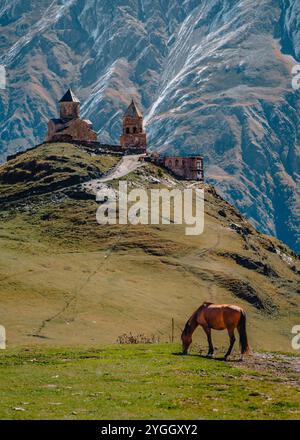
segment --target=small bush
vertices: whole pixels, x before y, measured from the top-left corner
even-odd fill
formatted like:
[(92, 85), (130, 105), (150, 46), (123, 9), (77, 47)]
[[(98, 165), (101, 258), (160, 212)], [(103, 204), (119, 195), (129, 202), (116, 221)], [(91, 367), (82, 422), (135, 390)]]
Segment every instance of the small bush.
[(157, 171), (158, 177), (162, 178), (164, 175), (163, 171), (162, 171), (159, 167)]
[(123, 335), (118, 336), (117, 341), (118, 344), (150, 344), (159, 343), (160, 341), (158, 336), (152, 335), (148, 336), (144, 334), (139, 334), (135, 335), (130, 332), (129, 334), (124, 333)]

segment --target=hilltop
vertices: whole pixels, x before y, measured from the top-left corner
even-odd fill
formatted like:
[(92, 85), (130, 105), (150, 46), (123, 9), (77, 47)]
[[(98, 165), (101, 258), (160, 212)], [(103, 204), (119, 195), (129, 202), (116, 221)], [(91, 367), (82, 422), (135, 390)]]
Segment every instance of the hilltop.
[[(300, 267), (298, 258), (288, 247), (278, 240), (259, 233), (239, 212), (217, 194), (213, 186), (201, 184), (205, 192), (205, 231), (200, 236), (185, 236), (184, 225), (115, 225), (99, 226), (94, 215), (98, 206), (93, 195), (82, 185), (105, 175), (118, 166), (120, 158), (114, 155), (99, 156), (70, 144), (48, 144), (25, 152), (0, 167), (1, 230), (0, 235), (0, 296), (1, 300), (0, 321), (7, 328), (9, 346), (40, 343), (53, 345), (70, 344), (90, 345), (115, 342), (118, 336), (127, 333), (155, 334), (162, 342), (169, 341), (171, 330), (171, 319), (175, 318), (175, 338), (179, 338), (180, 331), (187, 318), (203, 300), (241, 304), (248, 311), (250, 342), (255, 349), (290, 351), (291, 327), (299, 322), (299, 291)], [(184, 188), (192, 183), (177, 180), (165, 170), (150, 163), (144, 163), (125, 177), (130, 187), (155, 188), (159, 187)], [(228, 341), (224, 333), (213, 336), (219, 351)], [(200, 331), (195, 340), (206, 350), (206, 340)], [(107, 179), (106, 186), (116, 187), (117, 181)]]

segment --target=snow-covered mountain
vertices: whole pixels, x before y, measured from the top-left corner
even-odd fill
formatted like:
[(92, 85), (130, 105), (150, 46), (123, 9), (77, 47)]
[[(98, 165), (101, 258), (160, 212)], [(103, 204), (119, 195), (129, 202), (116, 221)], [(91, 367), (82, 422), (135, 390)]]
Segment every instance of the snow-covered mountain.
[(82, 114), (92, 120), (102, 142), (117, 142), (121, 129), (121, 115), (132, 96), (137, 100), (144, 112), (150, 147), (162, 151), (186, 153), (197, 152), (205, 156), (206, 178), (215, 184), (226, 198), (233, 203), (264, 232), (276, 235), (296, 250), (300, 251), (299, 174), (300, 91), (292, 88), (292, 69), (300, 60), (300, 0), (290, 0), (121, 0), (0, 0), (0, 64), (6, 65), (8, 88), (0, 91), (0, 154), (3, 160), (8, 152), (26, 148), (43, 140), (47, 120), (55, 115), (57, 101), (70, 85), (82, 100)]

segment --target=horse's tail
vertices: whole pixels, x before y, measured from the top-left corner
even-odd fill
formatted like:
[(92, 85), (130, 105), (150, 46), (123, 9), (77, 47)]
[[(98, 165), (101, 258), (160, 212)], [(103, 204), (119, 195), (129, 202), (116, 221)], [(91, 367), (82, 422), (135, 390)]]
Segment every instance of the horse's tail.
[(249, 347), (246, 329), (246, 313), (243, 311), (241, 311), (241, 314), (238, 326), (239, 333), (240, 339), (241, 354), (244, 354), (249, 352), (250, 351), (250, 347)]

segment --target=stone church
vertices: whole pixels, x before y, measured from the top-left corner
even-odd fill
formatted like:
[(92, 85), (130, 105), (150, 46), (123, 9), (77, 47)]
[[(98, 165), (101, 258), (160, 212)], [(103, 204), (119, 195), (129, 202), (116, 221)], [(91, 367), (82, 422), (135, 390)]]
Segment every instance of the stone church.
[(79, 140), (88, 141), (97, 141), (97, 134), (93, 130), (91, 121), (80, 118), (80, 102), (70, 88), (61, 99), (59, 102), (60, 104), (60, 117), (56, 119), (51, 119), (48, 123), (48, 132), (45, 140), (46, 142), (65, 141), (81, 141)]
[[(89, 120), (80, 118), (80, 102), (70, 88), (60, 100), (60, 114), (58, 119), (51, 119), (48, 123), (48, 131), (45, 142), (72, 142), (87, 145), (99, 152), (105, 148), (106, 151), (117, 151), (122, 154), (147, 154), (147, 137), (143, 125), (143, 118), (141, 113), (133, 99), (125, 112), (123, 116), (123, 126), (122, 133), (120, 137), (120, 145), (107, 145), (102, 144), (97, 141), (97, 133), (93, 131), (92, 124)], [(182, 179), (204, 181), (203, 162), (203, 157), (197, 155), (187, 156), (161, 156), (157, 152), (147, 156), (151, 161), (170, 170), (176, 176)]]
[[(80, 102), (70, 88), (59, 101), (60, 107), (60, 117), (56, 119), (51, 119), (48, 123), (48, 131), (45, 142), (74, 141), (79, 141), (97, 143), (97, 134), (93, 131), (91, 121), (80, 118)], [(123, 116), (123, 130), (120, 139), (120, 149), (133, 151), (146, 152), (147, 143), (146, 134), (143, 128), (143, 118), (133, 99)]]
[(141, 113), (135, 104), (134, 100), (132, 100), (123, 117), (123, 133), (120, 137), (120, 143), (123, 149), (133, 149), (137, 148), (146, 151), (147, 144), (146, 135), (144, 131), (143, 124), (143, 118)]

